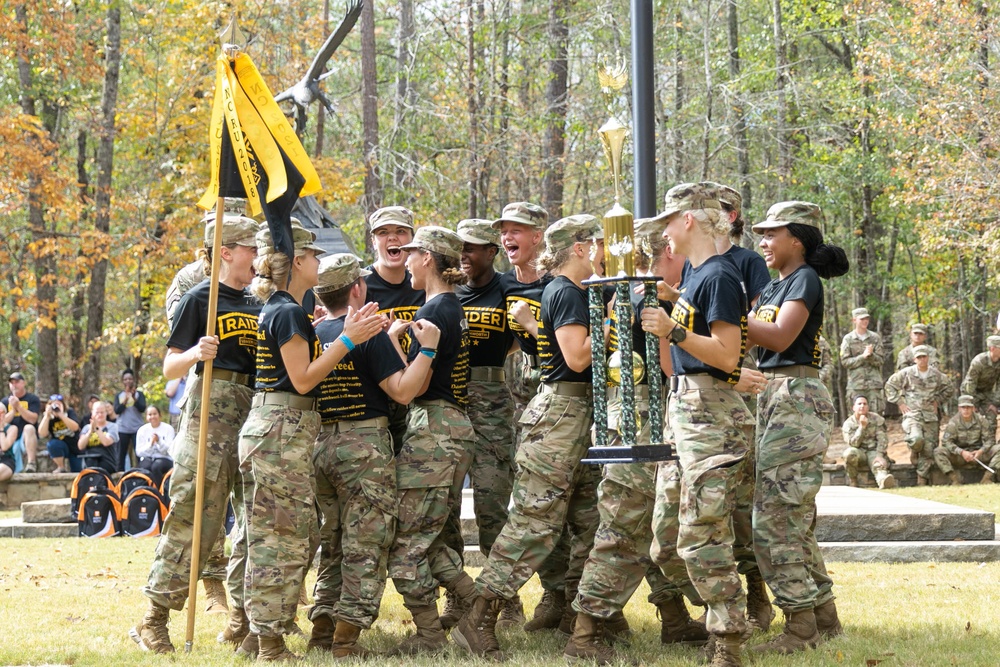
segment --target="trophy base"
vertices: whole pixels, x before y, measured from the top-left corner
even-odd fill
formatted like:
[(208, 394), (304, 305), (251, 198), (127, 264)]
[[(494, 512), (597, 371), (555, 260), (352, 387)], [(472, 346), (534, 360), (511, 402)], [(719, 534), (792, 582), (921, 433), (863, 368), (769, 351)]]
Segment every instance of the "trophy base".
[(674, 452), (671, 445), (664, 444), (662, 445), (645, 445), (606, 447), (591, 447), (581, 462), (588, 464), (609, 464), (658, 462), (679, 459)]

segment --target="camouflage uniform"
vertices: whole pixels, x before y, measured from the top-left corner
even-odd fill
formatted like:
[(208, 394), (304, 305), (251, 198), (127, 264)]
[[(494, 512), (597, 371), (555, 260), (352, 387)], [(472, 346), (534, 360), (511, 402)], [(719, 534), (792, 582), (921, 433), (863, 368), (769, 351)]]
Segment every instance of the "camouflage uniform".
[(824, 336), (820, 336), (819, 345), (821, 356), (819, 374), (820, 379), (832, 393), (833, 383), (834, 360), (831, 347)]
[(369, 628), (377, 616), (386, 581), (389, 549), (392, 544), (396, 526), (396, 469), (391, 436), (386, 426), (358, 425), (362, 423), (343, 421), (322, 425), (312, 460), (316, 471), (317, 499), (324, 517), (321, 533), (321, 555), (310, 620), (326, 614), (360, 628)]
[[(188, 595), (194, 520), (195, 486), (200, 425), (202, 378), (197, 375), (191, 383), (182, 418), (180, 436), (175, 442), (175, 466), (171, 481), (171, 508), (162, 530), (144, 593), (156, 604), (176, 610), (182, 609)], [(218, 545), (219, 534), (223, 531), (231, 495), (235, 507), (243, 504), (243, 490), (236, 444), (240, 430), (250, 410), (253, 390), (243, 385), (214, 378), (211, 392), (212, 406), (206, 447), (205, 480), (199, 562), (203, 563), (202, 576), (207, 577), (209, 573), (208, 557)], [(239, 593), (242, 588), (242, 582), (237, 586), (229, 585)], [(223, 579), (224, 569), (217, 578)]]
[(443, 400), (424, 401), (419, 399), (410, 406), (406, 435), (396, 462), (397, 488), (399, 493), (396, 537), (389, 554), (389, 574), (408, 608), (434, 605), (438, 597), (437, 586), (454, 581), (462, 574), (462, 557), (446, 544), (442, 536), (442, 531), (454, 507), (461, 502), (461, 491), (471, 462), (476, 436), (468, 417), (453, 404)]
[[(913, 352), (915, 346), (911, 344), (905, 347), (898, 353), (897, 357), (896, 370), (901, 370), (907, 367), (915, 365), (915, 360)], [(936, 348), (932, 346), (924, 344), (928, 351), (929, 357), (929, 367), (939, 370), (938, 356), (938, 352)]]
[(474, 495), (474, 508), (479, 534), (479, 546), (482, 553), (488, 553), (507, 520), (508, 510), (514, 478), (514, 466), (512, 460), (514, 429), (513, 422), (514, 404), (510, 393), (505, 383), (469, 380), (467, 413), (475, 433), (475, 445), (470, 473)]
[(979, 460), (995, 470), (1000, 466), (1000, 448), (996, 447), (995, 429), (991, 430), (991, 425), (983, 416), (973, 413), (972, 418), (966, 422), (959, 413), (953, 416), (943, 430), (940, 446), (934, 450), (934, 462), (943, 473), (948, 474), (956, 468), (971, 468), (978, 471), (984, 471), (979, 465), (973, 462), (966, 462), (962, 457), (962, 452), (982, 450)]
[(489, 559), (476, 583), (479, 595), (511, 599), (552, 552), (567, 523), (572, 534), (570, 564), (563, 577), (569, 590), (574, 590), (582, 574), (583, 565), (592, 547), (599, 518), (597, 508), (597, 487), (600, 473), (596, 467), (580, 463), (590, 446), (590, 429), (592, 425), (592, 401), (590, 397), (562, 396), (543, 385), (524, 411), (519, 423), (524, 435), (514, 458), (519, 470), (513, 489), (514, 505), (507, 522), (494, 544)]
[(889, 475), (890, 460), (887, 454), (887, 434), (884, 417), (869, 412), (867, 426), (861, 426), (853, 413), (842, 425), (843, 440), (847, 446), (843, 453), (847, 474), (850, 479), (856, 480), (861, 466), (866, 466), (871, 472), (880, 488), (882, 488), (884, 481)]
[(814, 534), (816, 514), (815, 498), (822, 483), (822, 465), (833, 425), (834, 409), (828, 390), (818, 377), (789, 377), (775, 374), (759, 397), (757, 428), (757, 482), (753, 517), (754, 547), (761, 572), (775, 598), (775, 603), (787, 613), (809, 610), (833, 600), (832, 581), (828, 574)]
[[(997, 421), (997, 409), (1000, 409), (1000, 360), (992, 362), (989, 351), (978, 354), (974, 357), (961, 384), (961, 393), (973, 396), (978, 413), (990, 423), (995, 434)], [(1000, 337), (990, 337), (989, 341), (993, 341), (1000, 345)]]
[(319, 413), (313, 410), (301, 410), (286, 406), (267, 404), (252, 409), (239, 437), (240, 466), (245, 482), (247, 560), (245, 584), (246, 594), (245, 607), (249, 616), (251, 632), (262, 637), (280, 637), (294, 620), (302, 583), (311, 558), (319, 542), (319, 518), (316, 511), (316, 482), (313, 465), (313, 453), (320, 426)]
[(939, 430), (939, 405), (950, 398), (953, 392), (951, 384), (944, 374), (932, 368), (928, 368), (927, 377), (921, 378), (916, 366), (910, 366), (892, 375), (885, 385), (885, 396), (888, 401), (895, 403), (903, 402), (908, 409), (901, 420), (907, 444), (916, 458), (917, 474), (926, 479), (930, 477), (933, 465), (933, 453), (938, 444)]
[[(844, 336), (840, 351), (840, 362), (847, 370), (847, 394), (851, 400), (858, 395), (865, 396), (869, 403), (870, 412), (880, 414), (884, 413), (884, 401), (882, 391), (883, 384), (882, 367), (884, 355), (882, 340), (879, 334), (869, 330), (863, 339), (853, 330)], [(863, 355), (867, 345), (873, 345), (873, 353), (867, 357)]]

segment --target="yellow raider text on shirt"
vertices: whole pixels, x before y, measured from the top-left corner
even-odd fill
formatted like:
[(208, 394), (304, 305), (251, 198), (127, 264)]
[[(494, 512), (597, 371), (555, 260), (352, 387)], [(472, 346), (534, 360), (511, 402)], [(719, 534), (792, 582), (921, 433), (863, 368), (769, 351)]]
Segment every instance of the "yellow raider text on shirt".
[(246, 347), (252, 347), (256, 349), (258, 323), (257, 318), (241, 313), (234, 312), (217, 316), (217, 334), (220, 341), (239, 335), (239, 345)]

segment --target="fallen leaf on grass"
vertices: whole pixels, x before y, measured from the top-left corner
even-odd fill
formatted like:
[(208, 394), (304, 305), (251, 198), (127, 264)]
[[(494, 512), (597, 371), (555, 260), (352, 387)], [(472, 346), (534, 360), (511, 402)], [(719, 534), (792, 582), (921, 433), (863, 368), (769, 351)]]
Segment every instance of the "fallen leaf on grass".
[(838, 650), (836, 654), (835, 653), (835, 658), (838, 663), (842, 663), (844, 658), (844, 655), (842, 651)]
[(965, 629), (966, 633), (967, 632), (971, 631), (971, 622), (967, 622)]
[(64, 620), (73, 623), (79, 622), (83, 620), (83, 619), (84, 618), (76, 616), (70, 615), (64, 618)]
[(870, 659), (866, 659), (866, 667), (874, 667), (882, 662), (882, 660), (869, 658)]

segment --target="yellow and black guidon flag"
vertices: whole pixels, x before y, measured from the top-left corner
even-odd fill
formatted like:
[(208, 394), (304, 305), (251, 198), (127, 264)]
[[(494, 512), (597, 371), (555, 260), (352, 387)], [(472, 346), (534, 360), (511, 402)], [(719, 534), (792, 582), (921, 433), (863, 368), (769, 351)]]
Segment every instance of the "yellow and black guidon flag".
[(302, 145), (249, 56), (241, 52), (234, 60), (220, 54), (217, 64), (216, 87), (210, 135), (211, 157), (211, 181), (198, 205), (208, 211), (215, 208), (218, 197), (246, 197), (248, 214), (254, 216), (264, 212), (276, 250), (292, 257), (294, 253), (290, 219), (292, 208), (299, 197), (314, 194), (321, 190), (319, 178)]

